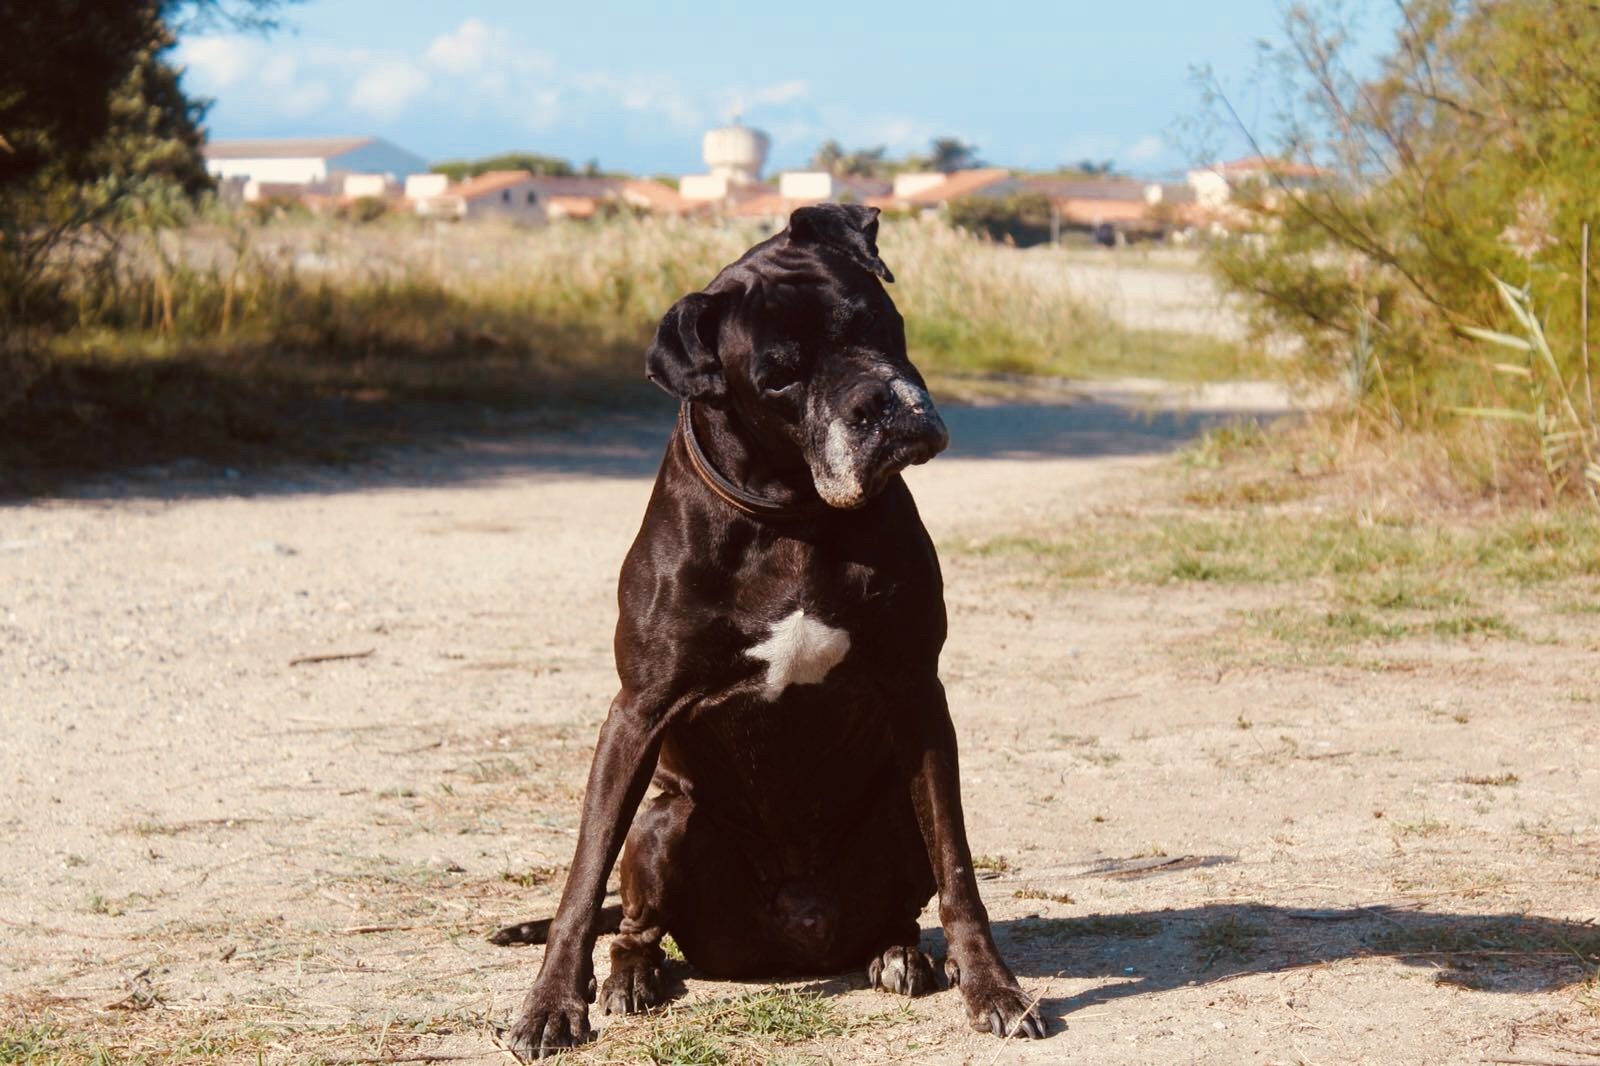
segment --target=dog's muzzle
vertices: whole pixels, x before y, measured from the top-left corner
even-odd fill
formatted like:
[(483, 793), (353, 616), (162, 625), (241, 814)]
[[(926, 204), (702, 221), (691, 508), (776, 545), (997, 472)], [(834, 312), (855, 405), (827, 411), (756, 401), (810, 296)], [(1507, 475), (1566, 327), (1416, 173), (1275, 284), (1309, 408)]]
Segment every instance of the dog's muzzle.
[(813, 476), (819, 495), (832, 507), (857, 508), (883, 487), (890, 477), (908, 466), (927, 462), (948, 447), (949, 433), (924, 387), (904, 377), (862, 380), (847, 391), (828, 424), (820, 455), (812, 459)]

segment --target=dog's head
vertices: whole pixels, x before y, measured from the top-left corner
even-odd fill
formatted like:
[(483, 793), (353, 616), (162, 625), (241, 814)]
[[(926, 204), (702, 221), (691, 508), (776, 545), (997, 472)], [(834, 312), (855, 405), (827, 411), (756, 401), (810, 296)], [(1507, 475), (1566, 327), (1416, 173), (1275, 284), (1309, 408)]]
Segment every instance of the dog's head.
[(894, 279), (877, 252), (878, 210), (854, 205), (824, 204), (793, 211), (788, 227), (725, 268), (705, 290), (682, 297), (663, 317), (646, 358), (648, 378), (676, 397), (731, 411), (743, 431), (770, 454), (802, 459), (823, 501), (836, 508), (860, 507), (904, 467), (929, 460), (948, 444), (948, 433), (906, 351), (904, 322), (881, 282)]

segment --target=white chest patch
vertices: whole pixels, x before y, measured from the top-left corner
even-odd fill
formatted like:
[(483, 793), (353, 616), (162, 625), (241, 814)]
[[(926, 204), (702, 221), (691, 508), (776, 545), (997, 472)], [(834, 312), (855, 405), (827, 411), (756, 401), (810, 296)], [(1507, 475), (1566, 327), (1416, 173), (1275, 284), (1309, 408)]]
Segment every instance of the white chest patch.
[(772, 625), (768, 639), (747, 649), (746, 656), (768, 662), (764, 693), (766, 700), (776, 700), (788, 686), (820, 683), (845, 657), (850, 647), (850, 636), (845, 630), (829, 626), (809, 616), (801, 609)]

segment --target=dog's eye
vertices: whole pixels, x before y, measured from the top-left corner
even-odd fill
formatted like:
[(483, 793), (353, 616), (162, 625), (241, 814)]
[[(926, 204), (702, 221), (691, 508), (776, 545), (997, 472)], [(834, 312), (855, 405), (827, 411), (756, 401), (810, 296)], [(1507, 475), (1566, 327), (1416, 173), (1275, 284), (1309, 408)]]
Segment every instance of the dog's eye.
[(788, 400), (798, 398), (801, 386), (800, 382), (796, 381), (780, 387), (775, 387), (769, 382), (763, 389), (766, 396), (771, 399)]
[(771, 360), (760, 375), (759, 386), (762, 392), (771, 398), (788, 398), (797, 395), (802, 375), (798, 367)]

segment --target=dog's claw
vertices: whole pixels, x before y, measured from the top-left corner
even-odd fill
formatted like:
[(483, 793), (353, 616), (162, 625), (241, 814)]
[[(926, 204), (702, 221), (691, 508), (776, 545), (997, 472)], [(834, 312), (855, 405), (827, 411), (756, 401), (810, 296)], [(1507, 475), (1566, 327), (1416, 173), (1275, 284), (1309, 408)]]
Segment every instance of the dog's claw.
[(948, 985), (952, 988), (959, 988), (961, 981), (960, 965), (954, 957), (948, 957), (943, 965)]
[(590, 1038), (587, 1004), (575, 996), (551, 995), (536, 987), (529, 994), (519, 1015), (507, 1034), (507, 1046), (521, 1061), (530, 1061), (546, 1057), (585, 1042)]
[(867, 971), (868, 980), (871, 987), (897, 994), (914, 997), (938, 990), (938, 984), (932, 959), (914, 947), (895, 946), (889, 948), (870, 962)]
[(1022, 1039), (1042, 1039), (1049, 1031), (1029, 997), (1015, 983), (982, 988), (969, 984), (962, 988), (972, 1028), (981, 1032), (986, 1031), (1003, 1038), (1009, 1035)]
[(642, 960), (637, 963), (614, 968), (603, 985), (602, 1003), (605, 1014), (625, 1015), (647, 1011), (663, 1002), (663, 976), (661, 968)]

